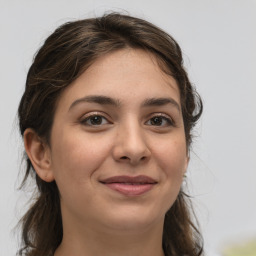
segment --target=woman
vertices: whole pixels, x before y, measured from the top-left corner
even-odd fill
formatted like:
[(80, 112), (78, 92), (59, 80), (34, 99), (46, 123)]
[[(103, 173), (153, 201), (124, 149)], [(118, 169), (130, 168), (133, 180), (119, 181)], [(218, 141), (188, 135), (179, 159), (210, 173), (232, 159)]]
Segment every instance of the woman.
[(71, 22), (59, 27), (46, 41), (38, 52), (28, 73), (25, 91), (19, 106), (20, 133), (23, 137), (26, 152), (27, 166), (23, 186), (30, 175), (36, 180), (37, 194), (32, 205), (22, 220), (22, 237), (24, 245), (18, 254), (29, 256), (61, 256), (134, 255), (146, 256), (202, 255), (202, 245), (200, 233), (192, 221), (190, 204), (181, 187), (189, 159), (189, 150), (191, 143), (191, 130), (202, 113), (202, 103), (189, 81), (182, 64), (182, 56), (180, 48), (173, 38), (155, 26), (141, 19), (114, 13), (102, 17)]

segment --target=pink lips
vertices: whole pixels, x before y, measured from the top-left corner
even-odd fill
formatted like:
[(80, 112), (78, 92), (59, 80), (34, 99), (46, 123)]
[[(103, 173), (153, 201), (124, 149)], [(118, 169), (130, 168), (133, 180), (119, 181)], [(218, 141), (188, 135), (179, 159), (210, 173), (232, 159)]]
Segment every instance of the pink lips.
[(153, 188), (153, 187), (157, 182), (153, 179), (147, 176), (141, 175), (133, 177), (129, 176), (117, 176), (111, 177), (101, 181), (101, 183), (105, 185), (109, 188), (127, 196), (137, 196), (145, 193)]

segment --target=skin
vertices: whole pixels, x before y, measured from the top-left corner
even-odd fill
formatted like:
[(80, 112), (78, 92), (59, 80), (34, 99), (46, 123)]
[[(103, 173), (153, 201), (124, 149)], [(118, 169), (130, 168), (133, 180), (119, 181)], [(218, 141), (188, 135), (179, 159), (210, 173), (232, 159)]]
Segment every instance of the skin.
[[(165, 214), (174, 202), (179, 192), (183, 176), (188, 164), (184, 127), (181, 110), (179, 89), (175, 80), (171, 77), (162, 72), (153, 56), (141, 50), (124, 49), (110, 54), (100, 58), (63, 92), (58, 102), (51, 133), (50, 146), (37, 136), (33, 130), (27, 129), (24, 136), (26, 150), (38, 175), (47, 182), (55, 180), (60, 192), (64, 235), (62, 243), (55, 253), (55, 256), (97, 256), (101, 255), (110, 256), (162, 256), (162, 238), (164, 218)], [(126, 175), (130, 176), (145, 175), (154, 179), (156, 183), (150, 191), (138, 196), (128, 196), (112, 190), (99, 181), (116, 175)], [(91, 95), (111, 98), (117, 104), (111, 104), (97, 100), (86, 101)], [(152, 99), (167, 98), (171, 102), (158, 104), (145, 104), (145, 100)]]

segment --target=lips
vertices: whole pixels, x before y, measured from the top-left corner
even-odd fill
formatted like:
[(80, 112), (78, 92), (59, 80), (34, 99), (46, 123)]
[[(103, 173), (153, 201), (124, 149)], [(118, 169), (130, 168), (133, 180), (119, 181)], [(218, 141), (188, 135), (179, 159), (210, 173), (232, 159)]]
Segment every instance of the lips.
[(157, 183), (155, 180), (147, 176), (141, 175), (133, 177), (129, 176), (116, 176), (110, 177), (101, 181), (101, 183), (109, 188), (122, 194), (128, 196), (136, 196), (141, 195), (147, 192), (153, 188)]

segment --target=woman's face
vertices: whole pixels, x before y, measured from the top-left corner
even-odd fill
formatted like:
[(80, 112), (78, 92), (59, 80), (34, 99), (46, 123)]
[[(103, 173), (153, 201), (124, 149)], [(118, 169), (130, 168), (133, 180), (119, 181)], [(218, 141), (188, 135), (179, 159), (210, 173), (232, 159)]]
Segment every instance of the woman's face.
[(164, 215), (174, 202), (179, 192), (183, 176), (187, 166), (186, 144), (181, 110), (179, 90), (176, 81), (162, 72), (158, 66), (154, 57), (143, 51), (127, 49), (112, 53), (99, 59), (64, 91), (58, 102), (51, 134), (51, 146), (49, 150), (51, 162), (51, 170), (60, 192), (63, 222), (80, 225), (84, 223), (93, 228), (135, 229), (153, 225), (163, 225)]

